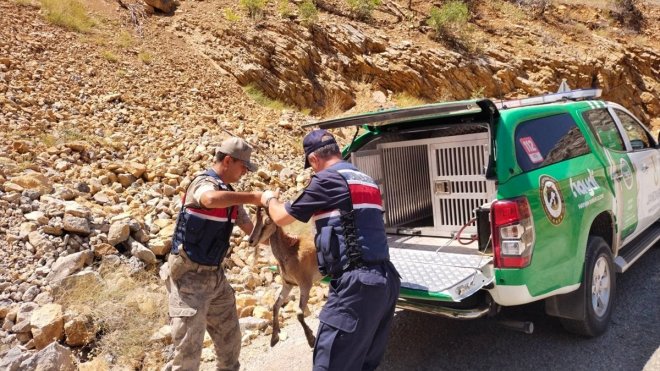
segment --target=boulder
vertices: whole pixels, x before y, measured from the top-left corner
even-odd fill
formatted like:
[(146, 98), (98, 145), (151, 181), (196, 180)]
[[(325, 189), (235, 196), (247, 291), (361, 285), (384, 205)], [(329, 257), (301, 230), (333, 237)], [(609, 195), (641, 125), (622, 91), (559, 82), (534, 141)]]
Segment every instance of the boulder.
[(20, 347), (16, 346), (8, 351), (0, 360), (0, 370), (9, 371), (16, 371), (20, 370), (20, 364), (30, 355), (26, 352), (23, 352)]
[(89, 223), (89, 221), (85, 218), (74, 216), (70, 214), (65, 214), (63, 222), (63, 229), (73, 233), (87, 235), (91, 233), (91, 229)]
[(92, 246), (92, 250), (95, 256), (97, 257), (101, 257), (106, 255), (110, 255), (118, 253), (118, 250), (113, 246), (109, 244), (105, 243), (101, 243)]
[(56, 249), (55, 248), (54, 244), (42, 233), (38, 231), (33, 231), (28, 234), (28, 240), (32, 246), (34, 246), (39, 253), (46, 252)]
[(94, 253), (88, 249), (80, 252), (58, 258), (52, 266), (51, 271), (46, 278), (47, 282), (52, 282), (60, 280), (68, 276), (81, 270), (85, 266), (91, 264), (94, 258)]
[(173, 0), (143, 0), (146, 4), (154, 8), (166, 13), (170, 13), (174, 10), (175, 6), (175, 5)]
[(33, 172), (26, 175), (17, 176), (10, 179), (11, 183), (15, 184), (25, 189), (33, 189), (38, 190), (42, 194), (47, 194), (51, 192), (53, 188), (51, 183), (47, 176), (34, 172)]
[(53, 297), (57, 297), (63, 290), (97, 290), (104, 283), (99, 273), (92, 271), (84, 271), (66, 277), (51, 284), (52, 292)]
[(108, 234), (108, 244), (114, 246), (120, 243), (125, 241), (129, 238), (130, 234), (130, 229), (128, 223), (125, 221), (118, 221), (111, 224)]
[(88, 315), (78, 315), (69, 319), (68, 319), (64, 325), (64, 330), (66, 338), (66, 344), (70, 346), (81, 346), (86, 345), (94, 339), (98, 330), (98, 328), (94, 322), (92, 317)]
[(53, 341), (58, 341), (63, 338), (64, 330), (64, 323), (62, 309), (61, 305), (51, 303), (34, 310), (31, 316), (30, 323), (32, 327), (31, 331), (34, 341), (35, 348), (39, 350), (44, 348)]
[(77, 368), (71, 350), (57, 343), (52, 343), (21, 363), (20, 369), (46, 371), (76, 371)]
[(147, 264), (154, 264), (158, 261), (154, 253), (149, 249), (140, 243), (136, 241), (131, 238), (129, 238), (131, 249), (131, 254), (135, 257)]

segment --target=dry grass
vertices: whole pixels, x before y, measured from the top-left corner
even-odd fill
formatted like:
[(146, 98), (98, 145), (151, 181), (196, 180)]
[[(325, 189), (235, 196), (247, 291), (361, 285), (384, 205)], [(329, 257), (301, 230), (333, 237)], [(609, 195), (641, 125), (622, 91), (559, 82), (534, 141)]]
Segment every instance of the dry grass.
[(265, 95), (262, 90), (255, 85), (250, 84), (243, 87), (244, 92), (258, 104), (272, 109), (280, 111), (291, 108), (281, 101), (272, 99)]
[(115, 63), (119, 60), (118, 56), (112, 52), (108, 50), (104, 50), (106, 51), (102, 51), (101, 56), (106, 60), (110, 62)]
[(89, 17), (83, 4), (77, 0), (40, 0), (42, 10), (44, 13), (47, 20), (52, 23), (77, 32), (88, 32), (95, 24), (93, 20)]
[(143, 272), (130, 276), (124, 267), (107, 269), (102, 283), (89, 283), (70, 287), (56, 294), (55, 300), (66, 309), (83, 314), (91, 315), (95, 323), (100, 326), (100, 334), (91, 355), (110, 356), (123, 365), (139, 366), (145, 351), (149, 350), (149, 339), (155, 331), (167, 323), (167, 296), (163, 286), (153, 273)]
[(149, 65), (153, 62), (153, 57), (151, 53), (144, 51), (143, 51), (138, 54), (138, 59), (143, 63)]
[(412, 95), (406, 92), (402, 92), (394, 94), (392, 99), (397, 107), (404, 108), (402, 107), (407, 107), (423, 105), (428, 102), (423, 99)]
[(117, 35), (116, 40), (116, 42), (119, 47), (124, 48), (129, 48), (133, 47), (136, 43), (136, 42), (133, 36), (128, 32), (124, 30), (123, 30)]

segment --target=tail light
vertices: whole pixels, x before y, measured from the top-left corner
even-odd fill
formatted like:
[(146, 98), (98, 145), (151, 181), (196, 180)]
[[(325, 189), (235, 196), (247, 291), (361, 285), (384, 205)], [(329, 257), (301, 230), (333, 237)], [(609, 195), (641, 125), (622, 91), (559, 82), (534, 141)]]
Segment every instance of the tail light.
[(493, 248), (495, 261), (495, 266), (499, 268), (523, 268), (530, 264), (534, 245), (535, 235), (533, 221), (529, 204), (526, 197), (522, 197), (513, 199), (496, 201), (491, 206)]

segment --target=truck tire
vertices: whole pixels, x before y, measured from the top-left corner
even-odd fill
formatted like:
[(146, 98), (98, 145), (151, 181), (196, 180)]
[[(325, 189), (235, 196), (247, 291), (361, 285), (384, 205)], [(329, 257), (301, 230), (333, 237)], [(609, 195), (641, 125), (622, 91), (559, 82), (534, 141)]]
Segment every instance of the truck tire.
[(583, 320), (578, 320), (561, 318), (560, 320), (565, 329), (570, 332), (589, 337), (596, 337), (605, 332), (610, 320), (614, 303), (616, 283), (616, 278), (611, 249), (603, 238), (596, 236), (589, 236), (585, 259), (583, 282), (584, 288), (584, 294), (581, 298), (585, 316)]

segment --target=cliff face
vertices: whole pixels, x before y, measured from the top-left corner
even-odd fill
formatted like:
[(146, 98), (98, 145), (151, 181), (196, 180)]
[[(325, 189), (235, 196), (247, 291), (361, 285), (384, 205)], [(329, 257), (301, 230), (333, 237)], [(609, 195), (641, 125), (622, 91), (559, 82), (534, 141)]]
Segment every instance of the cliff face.
[(649, 4), (645, 12), (648, 27), (638, 35), (625, 30), (610, 17), (611, 9), (599, 9), (568, 2), (551, 5), (542, 16), (532, 17), (504, 6), (502, 2), (483, 2), (472, 11), (476, 14), (469, 27), (471, 31), (463, 37), (468, 50), (447, 46), (446, 42), (432, 38), (432, 32), (423, 26), (428, 5), (413, 4), (412, 10), (402, 9), (411, 17), (409, 22), (399, 22), (387, 13), (376, 11), (371, 22), (360, 22), (340, 16), (341, 12), (323, 13), (313, 25), (303, 25), (298, 21), (268, 15), (258, 21), (221, 22), (219, 27), (210, 30), (203, 27), (218, 18), (209, 11), (184, 16), (177, 20), (176, 30), (197, 45), (202, 52), (235, 77), (240, 85), (255, 84), (269, 96), (318, 113), (331, 104), (346, 110), (355, 104), (355, 83), (366, 82), (375, 90), (381, 90), (387, 94), (404, 92), (429, 101), (465, 99), (475, 95), (490, 97), (515, 97), (554, 92), (563, 78), (574, 88), (602, 87), (604, 98), (627, 106), (648, 123), (660, 113), (660, 54), (657, 39), (658, 7)]

